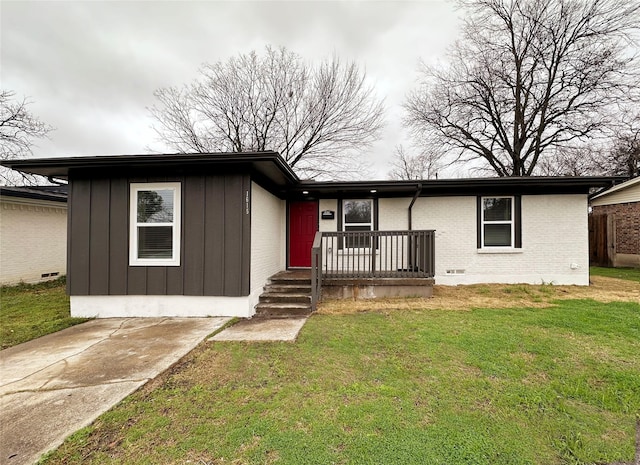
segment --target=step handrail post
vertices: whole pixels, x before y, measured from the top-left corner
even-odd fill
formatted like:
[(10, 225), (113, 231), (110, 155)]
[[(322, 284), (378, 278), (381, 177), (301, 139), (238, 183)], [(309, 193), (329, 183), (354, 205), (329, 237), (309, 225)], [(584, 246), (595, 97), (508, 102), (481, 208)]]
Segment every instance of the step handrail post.
[(311, 251), (311, 293), (312, 291), (311, 305), (312, 311), (315, 311), (317, 307), (317, 303), (320, 298), (322, 279), (322, 232), (317, 231), (315, 235)]

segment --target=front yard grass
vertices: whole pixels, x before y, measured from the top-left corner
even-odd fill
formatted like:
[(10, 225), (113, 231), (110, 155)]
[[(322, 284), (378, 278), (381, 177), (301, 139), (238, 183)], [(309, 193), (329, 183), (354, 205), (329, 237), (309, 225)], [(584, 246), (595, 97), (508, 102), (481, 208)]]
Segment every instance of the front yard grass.
[(69, 310), (69, 299), (65, 292), (65, 282), (64, 277), (56, 280), (33, 285), (25, 284), (14, 286), (4, 286), (0, 288), (0, 349), (4, 349), (48, 334), (88, 320), (79, 318), (71, 318)]
[[(561, 290), (547, 286), (477, 286), (465, 291), (481, 300), (504, 294), (506, 301), (528, 299), (531, 304), (505, 308), (429, 309), (422, 299), (393, 299), (351, 312), (329, 303), (307, 321), (296, 343), (251, 343), (211, 342), (202, 344), (174, 367), (70, 438), (43, 462), (47, 464), (157, 463), (204, 464), (540, 464), (599, 464), (634, 461), (634, 426), (640, 411), (640, 305), (637, 300), (556, 299)], [(464, 307), (455, 300), (451, 308)]]

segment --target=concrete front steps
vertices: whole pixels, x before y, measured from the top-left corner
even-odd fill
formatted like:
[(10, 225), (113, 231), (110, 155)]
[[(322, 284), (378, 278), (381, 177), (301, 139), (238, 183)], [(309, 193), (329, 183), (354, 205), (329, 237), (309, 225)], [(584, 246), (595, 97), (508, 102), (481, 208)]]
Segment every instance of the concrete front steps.
[(256, 313), (253, 318), (279, 318), (302, 317), (307, 316), (311, 314), (311, 285), (310, 270), (289, 270), (287, 271), (282, 271), (270, 277), (267, 283), (256, 307)]

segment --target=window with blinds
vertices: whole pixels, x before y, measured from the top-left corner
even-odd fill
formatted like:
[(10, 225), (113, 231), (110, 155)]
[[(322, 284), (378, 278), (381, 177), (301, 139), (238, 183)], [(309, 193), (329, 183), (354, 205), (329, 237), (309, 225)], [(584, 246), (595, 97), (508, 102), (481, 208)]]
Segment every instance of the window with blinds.
[(180, 183), (132, 183), (130, 187), (130, 266), (180, 266)]
[[(362, 200), (344, 200), (342, 209), (343, 215), (343, 230), (346, 232), (369, 232), (373, 230), (373, 201), (370, 199)], [(356, 234), (345, 238), (344, 248), (369, 248), (371, 245), (371, 239), (370, 235), (365, 233), (360, 235)]]
[(482, 247), (514, 247), (514, 203), (512, 197), (482, 197)]

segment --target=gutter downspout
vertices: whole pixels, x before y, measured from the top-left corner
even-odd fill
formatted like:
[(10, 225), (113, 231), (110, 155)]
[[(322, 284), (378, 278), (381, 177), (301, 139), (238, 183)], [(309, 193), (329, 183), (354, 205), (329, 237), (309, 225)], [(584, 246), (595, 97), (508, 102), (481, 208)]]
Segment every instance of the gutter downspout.
[(408, 208), (408, 230), (412, 230), (412, 208), (417, 199), (421, 193), (422, 189), (422, 184), (418, 184), (417, 186), (417, 190), (413, 197), (413, 198)]
[[(408, 230), (411, 231), (412, 229), (412, 208), (414, 204), (419, 196), (422, 190), (422, 184), (418, 184), (417, 189), (410, 204), (408, 208)], [(414, 266), (413, 260), (415, 258), (413, 257), (414, 253), (410, 252), (408, 259), (409, 268), (413, 270)], [(412, 240), (413, 239), (409, 238), (408, 245), (409, 251), (413, 250), (412, 244)]]
[(47, 179), (51, 184), (53, 184), (61, 186), (68, 185), (68, 182), (60, 181), (55, 179), (51, 176), (48, 176)]

